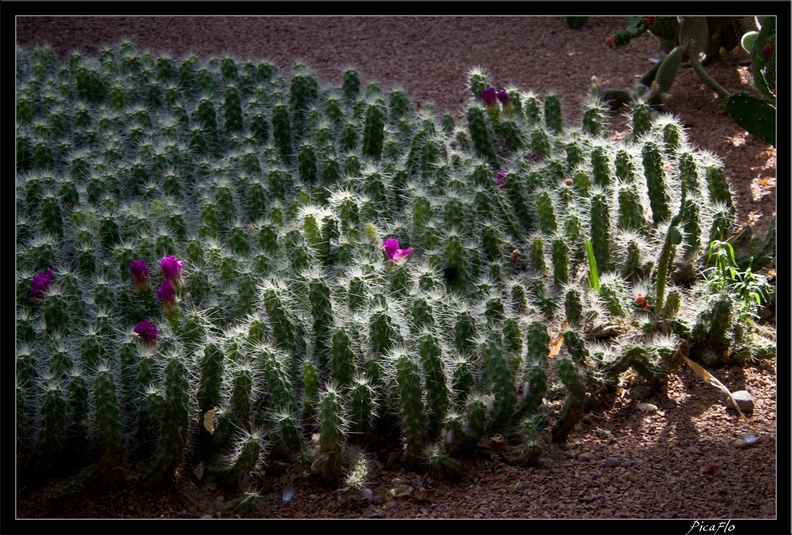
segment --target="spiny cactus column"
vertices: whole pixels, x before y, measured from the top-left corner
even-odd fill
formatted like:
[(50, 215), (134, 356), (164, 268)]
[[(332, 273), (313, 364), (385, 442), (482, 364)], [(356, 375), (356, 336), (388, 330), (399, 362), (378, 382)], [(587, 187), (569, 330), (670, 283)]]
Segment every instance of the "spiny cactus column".
[(101, 367), (94, 378), (94, 386), (93, 390), (95, 411), (95, 417), (99, 440), (102, 464), (111, 466), (120, 464), (125, 453), (124, 438), (121, 426), (121, 416), (119, 410), (117, 391), (113, 374), (107, 367)]
[(167, 354), (167, 362), (163, 370), (164, 380), (165, 401), (158, 449), (149, 473), (152, 483), (163, 485), (168, 483), (176, 470), (183, 461), (188, 434), (189, 422), (189, 401), (190, 397), (189, 372), (184, 362), (177, 353)]
[(506, 424), (512, 416), (516, 402), (516, 388), (512, 372), (500, 348), (492, 339), (488, 338), (481, 345), (481, 352), (483, 363), (490, 381), (493, 386), (493, 391), (495, 398), (492, 409), (491, 420), (491, 426), (495, 429), (500, 428)]
[(556, 361), (556, 365), (559, 376), (566, 387), (568, 392), (568, 396), (561, 413), (558, 419), (552, 429), (552, 438), (554, 442), (565, 442), (570, 433), (583, 416), (583, 403), (585, 395), (585, 386), (583, 380), (578, 371), (576, 366), (571, 359), (561, 358)]
[(428, 423), (427, 434), (430, 441), (436, 439), (440, 432), (440, 427), (449, 405), (449, 391), (446, 379), (445, 365), (442, 357), (443, 353), (439, 339), (431, 333), (425, 332), (418, 335), (418, 351), (425, 378), (425, 386), (427, 394)]
[(267, 452), (266, 447), (267, 445), (262, 432), (258, 431), (249, 432), (243, 431), (235, 441), (231, 453), (221, 460), (219, 470), (221, 477), (236, 481), (241, 484), (247, 481), (250, 477), (260, 473)]
[(342, 454), (344, 449), (346, 420), (344, 415), (342, 399), (334, 388), (328, 387), (321, 395), (319, 415), (321, 470), (321, 474), (325, 479), (336, 482), (341, 475), (342, 463)]
[(644, 174), (646, 178), (653, 222), (655, 226), (663, 222), (668, 220), (671, 216), (669, 208), (669, 198), (666, 186), (666, 179), (663, 167), (662, 155), (658, 145), (653, 141), (647, 141), (643, 146), (642, 151)]
[(427, 441), (427, 423), (422, 394), (420, 370), (414, 358), (408, 353), (401, 353), (394, 356), (395, 383), (400, 402), (408, 460), (416, 461)]

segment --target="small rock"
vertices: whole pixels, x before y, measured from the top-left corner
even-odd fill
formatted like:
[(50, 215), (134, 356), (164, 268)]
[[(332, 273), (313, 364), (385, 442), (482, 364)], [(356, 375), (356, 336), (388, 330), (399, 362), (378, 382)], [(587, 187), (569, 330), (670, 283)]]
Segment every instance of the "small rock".
[(649, 403), (642, 403), (638, 405), (638, 409), (645, 413), (657, 412), (658, 408), (656, 405)]
[(410, 486), (405, 484), (401, 484), (390, 490), (392, 496), (397, 498), (401, 497), (408, 496), (412, 493), (414, 489)]
[(604, 461), (604, 465), (608, 467), (613, 468), (619, 466), (620, 462), (618, 461), (620, 460), (610, 457)]
[(758, 442), (758, 436), (752, 433), (745, 433), (742, 437), (735, 439), (732, 443), (733, 446), (739, 449), (742, 449), (750, 447), (754, 445)]
[(593, 459), (594, 455), (592, 452), (583, 452), (579, 454), (578, 454), (576, 458), (577, 460), (584, 461), (589, 461)]
[[(732, 396), (742, 412), (753, 412), (754, 408), (754, 397), (747, 391), (741, 390), (732, 393)], [(734, 405), (732, 402), (731, 398), (727, 398), (726, 403), (728, 408), (735, 409)]]
[(643, 400), (651, 396), (652, 390), (648, 387), (644, 385), (636, 385), (632, 390), (632, 396), (639, 400)]
[(362, 512), (363, 515), (368, 518), (380, 518), (383, 516), (383, 512), (380, 508), (370, 505), (365, 508)]

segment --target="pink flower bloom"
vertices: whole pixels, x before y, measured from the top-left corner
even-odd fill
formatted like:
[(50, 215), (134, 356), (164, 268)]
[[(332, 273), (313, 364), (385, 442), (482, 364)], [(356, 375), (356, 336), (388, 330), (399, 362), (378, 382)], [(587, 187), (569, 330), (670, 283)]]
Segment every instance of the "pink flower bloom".
[(140, 291), (146, 289), (150, 286), (149, 273), (145, 260), (141, 259), (142, 260), (132, 261), (129, 265), (136, 287)]
[(46, 272), (43, 272), (33, 277), (30, 290), (30, 295), (36, 299), (42, 299), (44, 295), (49, 289), (52, 283), (52, 276), (53, 274), (51, 268), (47, 268)]
[(635, 297), (635, 301), (636, 305), (640, 307), (642, 309), (646, 309), (649, 305), (647, 300), (644, 295), (640, 293), (636, 293)]
[(519, 251), (515, 249), (509, 255), (509, 256), (512, 261), (516, 261), (518, 260), (520, 256), (520, 252)]
[(160, 264), (165, 279), (171, 281), (176, 288), (180, 290), (183, 286), (182, 273), (182, 267), (183, 263), (174, 256), (170, 256), (161, 259)]
[(494, 87), (490, 87), (482, 91), (481, 96), (485, 104), (489, 107), (496, 105), (497, 101), (497, 92)]
[(138, 334), (145, 345), (151, 347), (156, 343), (159, 334), (157, 328), (145, 319), (134, 328), (134, 332)]
[(156, 298), (164, 303), (165, 307), (171, 306), (175, 306), (176, 302), (176, 295), (174, 285), (169, 279), (165, 279), (156, 294)]
[(505, 188), (505, 183), (507, 174), (507, 170), (502, 169), (500, 170), (499, 170), (495, 177), (495, 182), (497, 187), (501, 189)]
[(383, 243), (382, 247), (389, 259), (398, 265), (405, 263), (407, 258), (412, 252), (414, 248), (400, 249), (399, 246), (398, 240), (394, 238), (388, 238)]

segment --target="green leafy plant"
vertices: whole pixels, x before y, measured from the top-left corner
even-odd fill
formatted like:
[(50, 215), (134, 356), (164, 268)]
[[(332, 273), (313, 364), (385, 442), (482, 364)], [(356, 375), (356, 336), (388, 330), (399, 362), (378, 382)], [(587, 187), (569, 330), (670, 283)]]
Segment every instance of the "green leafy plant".
[(598, 291), (600, 287), (599, 280), (599, 274), (596, 259), (592, 245), (591, 240), (587, 238), (585, 241), (588, 263), (588, 279), (589, 287), (596, 291)]
[[(732, 244), (727, 241), (713, 240), (710, 244), (706, 262), (714, 264), (705, 270), (706, 283), (713, 293), (727, 289), (734, 293), (742, 302), (746, 310), (751, 310), (763, 305), (767, 302), (771, 288), (765, 277), (759, 276), (753, 272), (750, 263), (745, 270), (741, 270), (736, 261)], [(749, 312), (748, 316), (754, 316), (754, 313)]]

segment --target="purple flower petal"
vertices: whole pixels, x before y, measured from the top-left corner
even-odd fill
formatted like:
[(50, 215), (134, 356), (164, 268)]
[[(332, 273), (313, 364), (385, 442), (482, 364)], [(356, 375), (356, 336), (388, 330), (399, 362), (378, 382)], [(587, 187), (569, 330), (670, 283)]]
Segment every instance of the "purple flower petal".
[(385, 252), (391, 260), (392, 260), (397, 253), (399, 246), (398, 240), (394, 238), (387, 238), (383, 243), (382, 247)]
[(157, 299), (166, 303), (173, 303), (175, 300), (175, 289), (173, 283), (169, 279), (165, 279), (159, 288), (156, 294)]
[(130, 262), (129, 266), (133, 277), (137, 285), (141, 285), (147, 283), (149, 280), (149, 271), (146, 264), (145, 259)]
[(160, 266), (163, 272), (164, 277), (175, 283), (181, 281), (182, 262), (177, 260), (176, 256), (171, 256), (161, 259)]
[(488, 107), (496, 105), (497, 99), (497, 92), (494, 87), (490, 87), (483, 90), (481, 94), (481, 98)]
[(157, 340), (159, 334), (157, 328), (147, 320), (145, 319), (134, 328), (134, 332), (136, 332), (140, 336), (142, 340), (145, 345), (150, 346), (154, 344)]
[(52, 272), (51, 268), (47, 268), (46, 272), (43, 272), (33, 277), (30, 290), (30, 295), (35, 298), (41, 298), (43, 295), (50, 287), (52, 283)]

